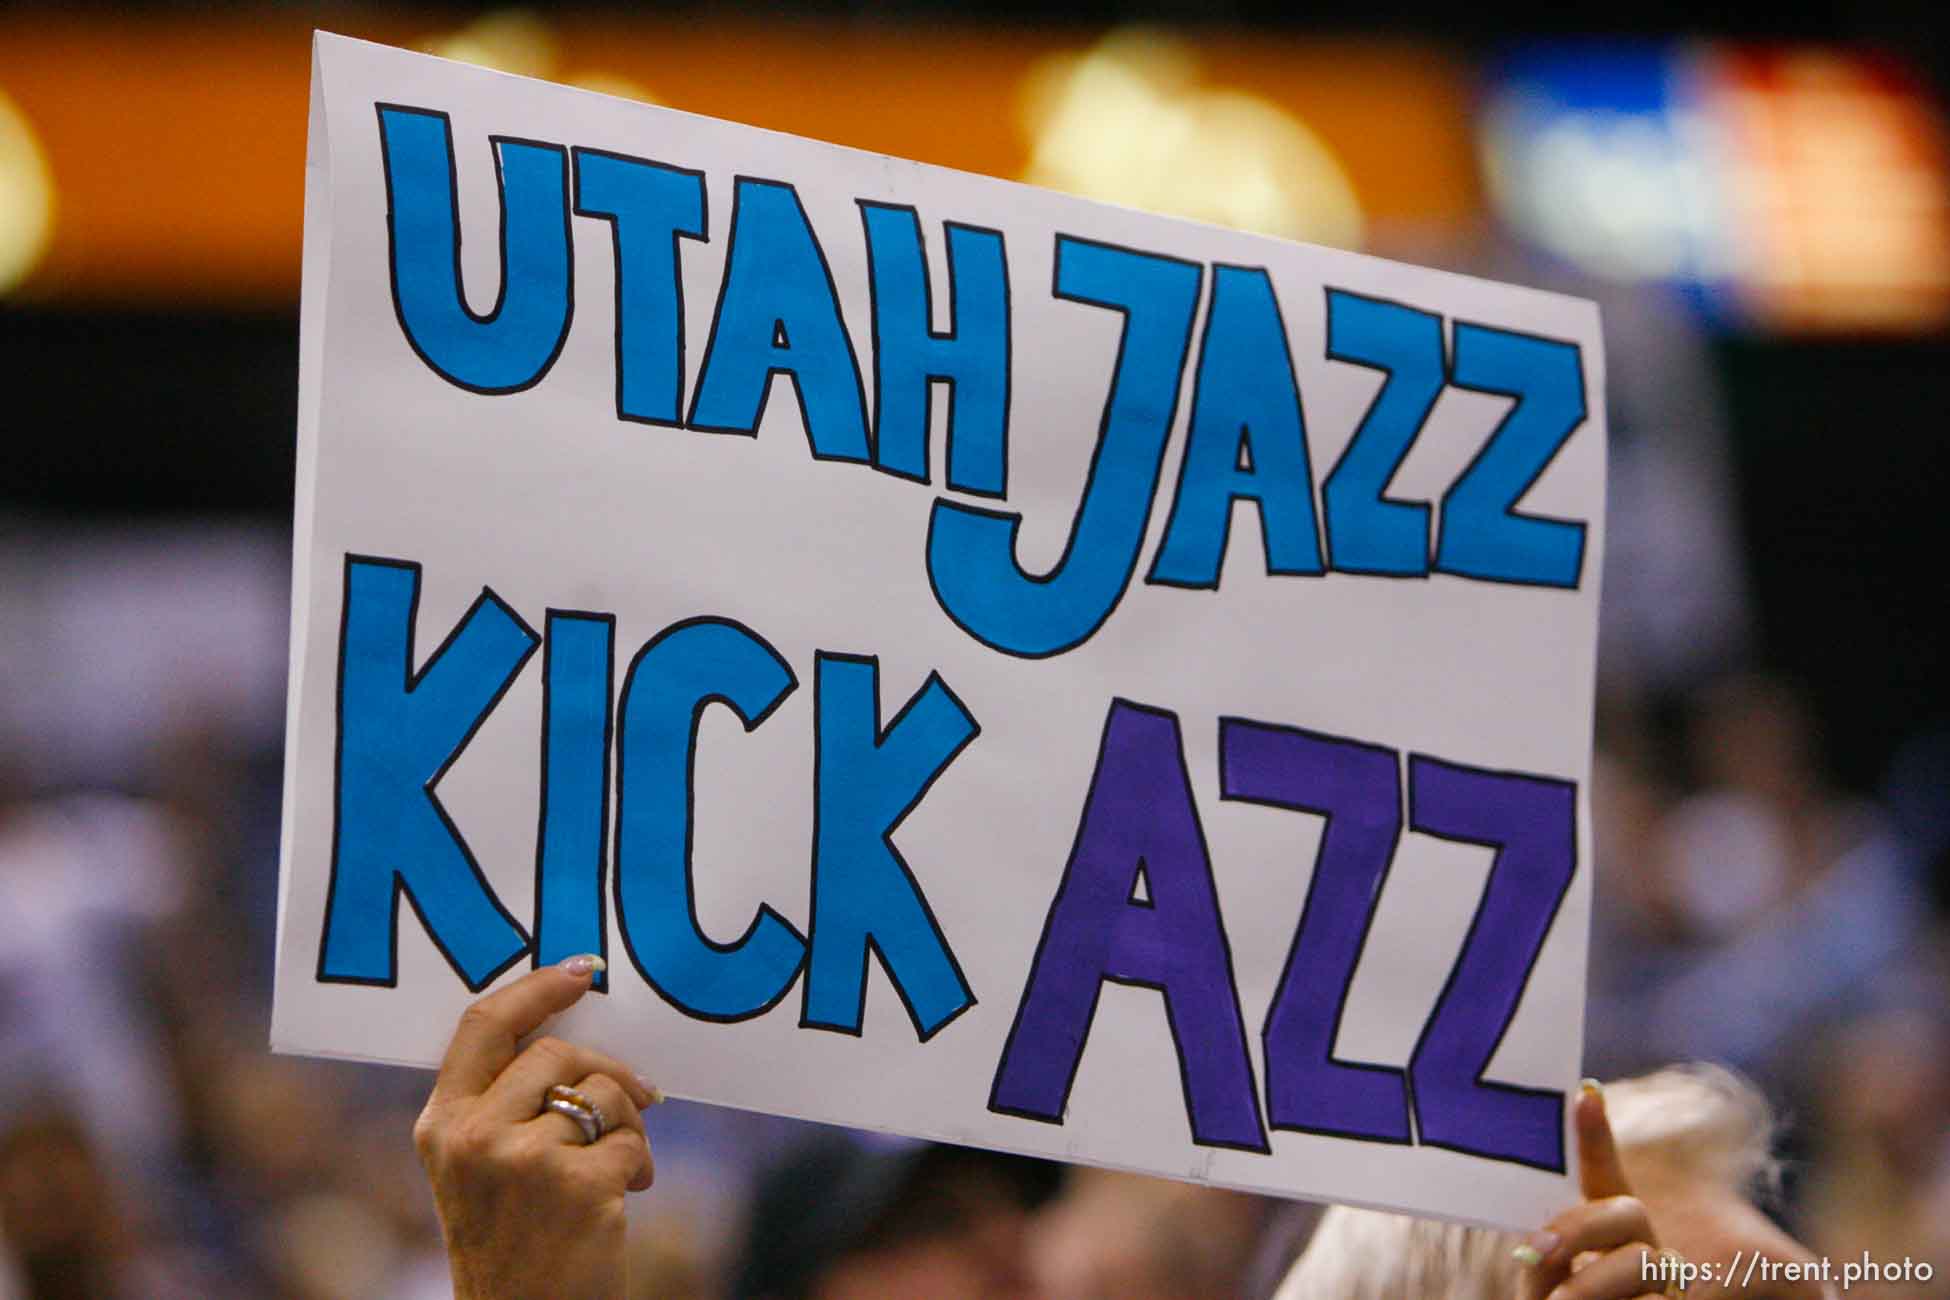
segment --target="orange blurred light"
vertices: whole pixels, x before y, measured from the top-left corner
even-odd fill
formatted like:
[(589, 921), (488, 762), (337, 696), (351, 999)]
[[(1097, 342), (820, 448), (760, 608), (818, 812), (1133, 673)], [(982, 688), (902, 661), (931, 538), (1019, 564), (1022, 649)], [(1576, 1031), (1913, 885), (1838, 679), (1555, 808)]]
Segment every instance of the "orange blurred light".
[[(49, 13), (0, 17), (0, 91), (11, 97), (43, 148), (61, 210), (43, 254), (15, 295), (42, 300), (197, 302), (280, 308), (296, 300), (311, 37), (304, 17), (271, 10), (240, 17), (83, 18)], [(1100, 33), (1080, 30), (791, 22), (646, 20), (616, 14), (539, 19), (516, 11), (457, 28), (450, 19), (395, 12), (334, 22), (345, 33), (415, 49), (434, 49), (732, 120), (987, 174), (1018, 179), (1029, 167), (1034, 142), (1018, 110), (1027, 80), (1044, 59), (1089, 52)], [(1309, 42), (1225, 34), (1181, 38), (1220, 107), (1248, 104), (1254, 121), (1293, 121), (1336, 163), (1371, 225), (1442, 228), (1472, 218), (1479, 202), (1469, 142), (1465, 72), (1453, 59), (1418, 46), (1372, 42)]]

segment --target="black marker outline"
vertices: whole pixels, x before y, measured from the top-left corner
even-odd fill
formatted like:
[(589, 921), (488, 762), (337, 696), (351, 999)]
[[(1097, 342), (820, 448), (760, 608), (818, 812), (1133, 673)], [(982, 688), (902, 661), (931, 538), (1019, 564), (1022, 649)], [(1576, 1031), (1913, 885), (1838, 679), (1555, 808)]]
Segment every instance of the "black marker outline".
[[(489, 396), (514, 394), (534, 387), (549, 373), (564, 349), (575, 314), (575, 248), (570, 215), (571, 178), (567, 149), (552, 142), (495, 134), (489, 136), (499, 202), (500, 275), (493, 307), (484, 315), (475, 313), (468, 301), (461, 252), (464, 235), (458, 192), (456, 153), (450, 116), (447, 112), (375, 100), (386, 202), (389, 288), (397, 322), (410, 348), (438, 377), (463, 390)], [(480, 326), (494, 323), (504, 307), (508, 284), (508, 205), (503, 167), (502, 145), (517, 144), (554, 152), (561, 157), (562, 233), (565, 252), (563, 320), (553, 348), (528, 380), (508, 386), (478, 386), (459, 379), (435, 361), (423, 348), (406, 319), (399, 292), (398, 256), (392, 164), (384, 120), (387, 112), (439, 119), (445, 137), (450, 208), (453, 218), (453, 275), (457, 305), (468, 320)]]
[[(613, 340), (615, 373), (614, 401), (617, 420), (656, 427), (682, 428), (688, 378), (686, 313), (681, 240), (687, 239), (709, 244), (709, 193), (704, 170), (676, 166), (645, 157), (578, 145), (570, 150), (575, 185), (573, 214), (607, 222), (610, 228), (614, 294)], [(624, 312), (622, 227), (621, 214), (584, 205), (582, 160), (586, 155), (621, 163), (634, 164), (675, 175), (692, 177), (697, 183), (699, 226), (695, 232), (673, 223), (671, 235), (676, 345), (672, 419), (627, 413), (624, 402), (625, 359), (623, 337)]]
[[(1104, 982), (1158, 991), (1179, 1071), (1181, 1100), (1194, 1146), (1271, 1154), (1258, 1081), (1253, 1068), (1230, 941), (1219, 902), (1216, 875), (1186, 761), (1179, 715), (1175, 712), (1114, 695), (1107, 710), (1090, 779), (1063, 874), (1051, 902), (992, 1081), (986, 1108), (992, 1113), (1059, 1126), (1066, 1122), (1070, 1097), (1094, 1024)], [(1177, 740), (1175, 755), (1202, 856), (1227, 977), (1253, 1114), (1261, 1138), (1257, 1145), (1199, 1137), (1184, 1046), (1164, 985), (1155, 982), (1121, 978), (1102, 972), (1099, 976), (1055, 1114), (1051, 1115), (1004, 1104), (996, 1099), (1049, 941), (1057, 908), (1072, 878), (1070, 867), (1079, 857), (1084, 824), (1102, 776), (1110, 727), (1119, 706), (1171, 720)], [(1148, 871), (1148, 860), (1140, 854), (1135, 870)]]
[[(503, 905), (463, 835), (438, 797), (437, 786), (517, 680), (542, 640), (517, 612), (486, 585), (417, 671), (414, 667), (423, 567), (417, 562), (346, 552), (344, 557), (334, 707), (333, 824), (330, 862), (315, 972), (317, 983), (393, 988), (398, 986), (399, 900), (405, 896), (433, 944), (471, 993), (479, 993), (527, 955), (533, 946), (533, 937)], [(325, 964), (338, 890), (342, 823), (346, 662), (352, 571), (355, 564), (402, 569), (414, 575), (407, 608), (404, 665), (404, 693), (409, 695), (433, 668), (483, 605), (493, 603), (526, 635), (530, 643), (445, 761), (421, 787), (435, 813), (450, 834), (486, 898), (524, 944), (478, 981), (471, 980), (433, 927), (398, 867), (394, 866), (386, 979), (328, 974)]]
[[(1389, 746), (1300, 727), (1223, 714), (1217, 722), (1220, 800), (1303, 813), (1320, 818), (1321, 834), (1310, 869), (1308, 889), (1262, 1024), (1261, 1038), (1267, 1127), (1276, 1131), (1289, 1131), (1397, 1146), (1414, 1146), (1417, 1131), (1407, 1067), (1341, 1059), (1335, 1052), (1356, 975), (1362, 962), (1407, 823), (1400, 752)], [(1281, 1006), (1308, 917), (1312, 914), (1326, 848), (1328, 827), (1336, 812), (1324, 806), (1288, 803), (1282, 800), (1229, 793), (1227, 732), (1230, 725), (1299, 735), (1313, 741), (1359, 749), (1386, 756), (1395, 779), (1396, 820), (1392, 840), (1375, 884), (1351, 961), (1345, 971), (1322, 1059), (1329, 1065), (1353, 1072), (1392, 1075), (1401, 1085), (1404, 1137), (1400, 1138), (1323, 1126), (1283, 1123), (1274, 1117), (1273, 1081), (1275, 1056), (1271, 1041), (1271, 1022), (1275, 1011)]]
[[(812, 459), (871, 465), (872, 453), (866, 398), (858, 355), (829, 262), (821, 242), (795, 186), (786, 181), (740, 174), (734, 176), (733, 203), (724, 264), (705, 350), (683, 425), (695, 431), (757, 438), (776, 378), (789, 375)], [(854, 382), (862, 456), (821, 452), (819, 438), (810, 419), (798, 367), (771, 365), (760, 383), (757, 405), (748, 426), (705, 424), (696, 418), (717, 346), (721, 319), (735, 267), (744, 196), (749, 185), (781, 189), (790, 196), (824, 277), (834, 318), (839, 328)], [(773, 338), (783, 326), (782, 318), (773, 318)]]
[[(1384, 382), (1358, 421), (1354, 432), (1320, 483), (1321, 518), (1328, 550), (1323, 558), (1330, 571), (1384, 579), (1426, 581), (1431, 575), (1434, 528), (1434, 508), (1431, 502), (1387, 496), (1389, 487), (1422, 435), (1448, 381), (1448, 351), (1444, 337), (1444, 316), (1405, 302), (1324, 285), (1324, 358), (1383, 373)], [(1336, 351), (1333, 339), (1333, 300), (1337, 295), (1401, 309), (1436, 321), (1439, 352), (1437, 359), (1440, 381), (1418, 417), (1413, 428), (1376, 490), (1374, 502), (1419, 511), (1423, 522), (1422, 566), (1416, 572), (1403, 572), (1357, 567), (1341, 563), (1334, 547), (1333, 510), (1328, 493), (1351, 453), (1368, 435), (1372, 420), (1398, 377), (1397, 368)]]
[[(1017, 555), (1023, 512), (972, 506), (938, 497), (931, 508), (924, 551), (930, 589), (938, 606), (953, 624), (986, 647), (1016, 658), (1036, 660), (1059, 656), (1089, 641), (1105, 624), (1127, 596), (1142, 553), (1184, 389), (1184, 370), (1190, 360), (1192, 340), (1207, 279), (1203, 263), (1059, 232), (1054, 234), (1055, 248), (1052, 273), (1052, 297), (1075, 302), (1116, 312), (1121, 318), (1119, 342), (1084, 483), (1062, 553), (1052, 567), (1041, 575), (1026, 572)], [(1022, 580), (1040, 586), (1048, 585), (1067, 569), (1086, 502), (1091, 498), (1122, 370), (1130, 332), (1130, 307), (1060, 291), (1062, 256), (1068, 245), (1087, 245), (1192, 268), (1198, 277), (1178, 356), (1178, 373), (1151, 474), (1152, 484), (1130, 552), (1119, 592), (1090, 627), (1065, 644), (1041, 651), (1021, 651), (998, 644), (958, 618), (943, 598), (933, 562), (936, 528), (944, 510), (1009, 524), (1011, 563)]]
[[(694, 857), (695, 756), (702, 713), (713, 703), (723, 704), (739, 719), (747, 735), (764, 723), (795, 691), (799, 683), (789, 664), (767, 640), (739, 620), (717, 616), (692, 616), (671, 624), (646, 643), (632, 656), (616, 709), (620, 732), (615, 761), (616, 807), (612, 855), (612, 888), (617, 925), (624, 952), (640, 976), (671, 1007), (688, 1018), (715, 1023), (737, 1023), (764, 1015), (785, 998), (807, 964), (807, 936), (768, 903), (761, 901), (745, 931), (731, 943), (718, 943), (702, 927), (697, 914)], [(715, 691), (693, 702), (686, 756), (684, 859), (689, 924), (695, 936), (714, 952), (729, 953), (743, 949), (767, 914), (801, 942), (801, 958), (774, 996), (756, 1009), (735, 1015), (721, 1015), (692, 1009), (663, 987), (645, 967), (630, 936), (624, 892), (623, 806), (625, 795), (627, 740), (621, 729), (627, 724), (629, 699), (641, 661), (671, 636), (697, 625), (727, 626), (741, 632), (774, 658), (786, 674), (787, 683), (764, 709), (749, 718), (731, 698)]]
[[(1508, 329), (1459, 318), (1453, 321), (1453, 338), (1447, 383), (1460, 390), (1511, 398), (1514, 403), (1442, 495), (1440, 519), (1435, 529), (1430, 570), (1473, 581), (1561, 590), (1581, 590), (1590, 533), (1587, 520), (1522, 512), (1517, 508), (1578, 432), (1590, 422), (1589, 391), (1585, 379), (1582, 349), (1578, 342), (1527, 331)], [(1441, 538), (1450, 520), (1450, 501), (1504, 433), (1529, 395), (1521, 392), (1462, 382), (1454, 376), (1455, 361), (1460, 355), (1464, 330), (1523, 338), (1571, 350), (1577, 381), (1579, 415), (1552, 445), (1542, 461), (1501, 508), (1500, 517), (1563, 525), (1575, 529), (1579, 537), (1577, 572), (1570, 583), (1516, 579), (1441, 567)]]
[[(1418, 1108), (1417, 1143), (1483, 1158), (1563, 1174), (1567, 1169), (1563, 1128), (1565, 1095), (1561, 1090), (1515, 1085), (1486, 1079), (1487, 1071), (1522, 1006), (1537, 965), (1582, 863), (1578, 853), (1577, 784), (1568, 780), (1519, 771), (1482, 768), (1412, 751), (1407, 756), (1407, 785), (1410, 831), (1436, 839), (1494, 850), (1490, 873), (1497, 871), (1506, 842), (1475, 840), (1430, 829), (1416, 814), (1416, 773), (1419, 764), (1432, 764), (1478, 775), (1568, 790), (1572, 812), (1568, 828), (1571, 868), (1552, 903), (1509, 1009), (1471, 1084), (1478, 1089), (1498, 1093), (1555, 1098), (1558, 1106), (1558, 1157), (1555, 1163), (1533, 1161), (1511, 1154), (1472, 1147), (1464, 1143), (1434, 1140), (1422, 1135)], [(1406, 1069), (1412, 1098), (1416, 1065), (1433, 1024), (1441, 1014), (1455, 984), (1463, 955), (1468, 952), (1485, 914), (1490, 891), (1488, 875), (1454, 961), (1417, 1038)]]
[[(606, 624), (607, 657), (603, 693), (604, 708), (595, 883), (595, 914), (597, 922), (598, 953), (606, 963), (609, 956), (607, 894), (611, 763), (617, 722), (615, 665), (617, 617), (612, 613), (547, 607), (544, 622), (539, 779), (531, 966), (538, 969), (543, 963), (545, 853), (548, 824), (552, 688), (556, 621), (565, 620)], [(607, 971), (598, 969), (592, 980), (592, 991), (607, 993)]]
[(808, 959), (798, 1026), (863, 1037), (866, 994), (869, 978), (869, 952), (876, 957), (907, 1013), (920, 1043), (926, 1043), (979, 1002), (917, 878), (892, 837), (898, 828), (969, 745), (982, 734), (981, 724), (935, 669), (884, 726), (881, 721), (879, 657), (818, 650), (815, 654), (814, 798), (809, 900), (808, 949), (816, 942), (818, 918), (820, 783), (823, 778), (820, 736), (824, 720), (820, 668), (826, 661), (864, 665), (872, 668), (875, 745), (876, 751), (928, 692), (930, 686), (938, 686), (969, 724), (969, 734), (951, 749), (935, 771), (888, 825), (881, 838), (894, 862), (904, 876), (963, 992), (963, 1004), (930, 1029), (925, 1029), (905, 988), (868, 927), (865, 936), (853, 1026), (814, 1020), (809, 1015), (816, 964)]
[[(1211, 287), (1193, 375), (1193, 389), (1186, 438), (1164, 530), (1145, 578), (1146, 584), (1186, 590), (1219, 590), (1230, 545), (1233, 516), (1241, 502), (1250, 502), (1259, 525), (1266, 576), (1319, 577), (1329, 571), (1328, 553), (1323, 533), (1322, 508), (1317, 496), (1303, 402), (1289, 334), (1271, 273), (1268, 267), (1216, 262), (1211, 265)], [(1276, 568), (1266, 515), (1265, 493), (1253, 496), (1229, 492), (1213, 579), (1208, 582), (1190, 582), (1160, 576), (1158, 570), (1177, 524), (1192, 448), (1198, 443), (1199, 416), (1211, 335), (1218, 312), (1219, 292), (1227, 271), (1262, 277), (1271, 303), (1293, 399), (1300, 444), (1300, 457), (1318, 568)], [(1257, 458), (1251, 452), (1253, 429), (1242, 420), (1233, 447), (1235, 467), (1243, 451), (1257, 478)]]
[[(949, 220), (943, 222), (948, 285), (947, 297), (950, 328), (944, 331), (934, 329), (935, 314), (925, 229), (915, 205), (857, 198), (868, 255), (868, 284), (873, 345), (873, 406), (871, 432), (874, 468), (895, 477), (925, 484), (932, 483), (933, 385), (941, 382), (949, 389), (944, 438), (948, 468), (947, 490), (973, 496), (1000, 500), (1007, 497), (1013, 389), (1013, 303), (1005, 236), (1001, 230)], [(918, 476), (889, 466), (880, 458), (884, 388), (881, 358), (885, 350), (875, 243), (868, 211), (905, 212), (911, 220), (921, 274), (923, 324), (930, 344), (960, 343), (958, 260), (956, 256), (957, 235), (993, 236), (1000, 261), (1003, 313), (1002, 423), (999, 432), (999, 489), (987, 490), (956, 478), (956, 418), (958, 391), (957, 375), (929, 370), (923, 373), (921, 472)], [(931, 349), (929, 359), (939, 354)]]

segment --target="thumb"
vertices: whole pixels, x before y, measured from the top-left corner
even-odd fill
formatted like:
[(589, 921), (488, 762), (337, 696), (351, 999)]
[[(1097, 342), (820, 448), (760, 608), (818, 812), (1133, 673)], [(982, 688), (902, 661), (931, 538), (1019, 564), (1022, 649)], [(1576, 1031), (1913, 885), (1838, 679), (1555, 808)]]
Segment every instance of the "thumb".
[(1585, 1079), (1576, 1098), (1574, 1111), (1578, 1145), (1578, 1168), (1581, 1193), (1587, 1201), (1632, 1194), (1618, 1153), (1607, 1114), (1602, 1088), (1595, 1079)]

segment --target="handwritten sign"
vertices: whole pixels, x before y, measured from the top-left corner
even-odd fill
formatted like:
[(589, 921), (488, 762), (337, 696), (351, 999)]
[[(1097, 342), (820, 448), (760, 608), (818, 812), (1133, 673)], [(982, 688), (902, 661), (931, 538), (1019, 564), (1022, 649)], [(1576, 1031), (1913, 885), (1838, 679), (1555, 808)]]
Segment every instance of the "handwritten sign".
[(308, 171), (292, 683), (274, 1045), (282, 1050), (428, 1065), (471, 998), (512, 973), (588, 950), (608, 955), (609, 973), (561, 1031), (603, 1045), (682, 1097), (1256, 1189), (1526, 1226), (1566, 1200), (1566, 1096), (1578, 1077), (1589, 888), (1587, 802), (1604, 454), (1602, 357), (1595, 309), (1581, 301), (1143, 214), (321, 35), (316, 44)]

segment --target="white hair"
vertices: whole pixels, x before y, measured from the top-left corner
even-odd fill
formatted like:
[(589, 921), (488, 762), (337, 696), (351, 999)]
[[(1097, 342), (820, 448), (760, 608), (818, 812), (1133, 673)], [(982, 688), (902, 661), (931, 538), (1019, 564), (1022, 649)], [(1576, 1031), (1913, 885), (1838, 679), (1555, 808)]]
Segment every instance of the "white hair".
[[(1405, 1295), (1425, 1300), (1506, 1300), (1517, 1288), (1518, 1268), (1510, 1252), (1520, 1239), (1507, 1233), (1336, 1205), (1326, 1213), (1309, 1244), (1275, 1294), (1274, 1300), (1398, 1300)], [(1752, 1084), (1724, 1067), (1690, 1063), (1605, 1085), (1606, 1112), (1628, 1173), (1638, 1177), (1649, 1171), (1706, 1181), (1746, 1196), (1774, 1191), (1780, 1168), (1772, 1153), (1776, 1121), (1765, 1098)]]

